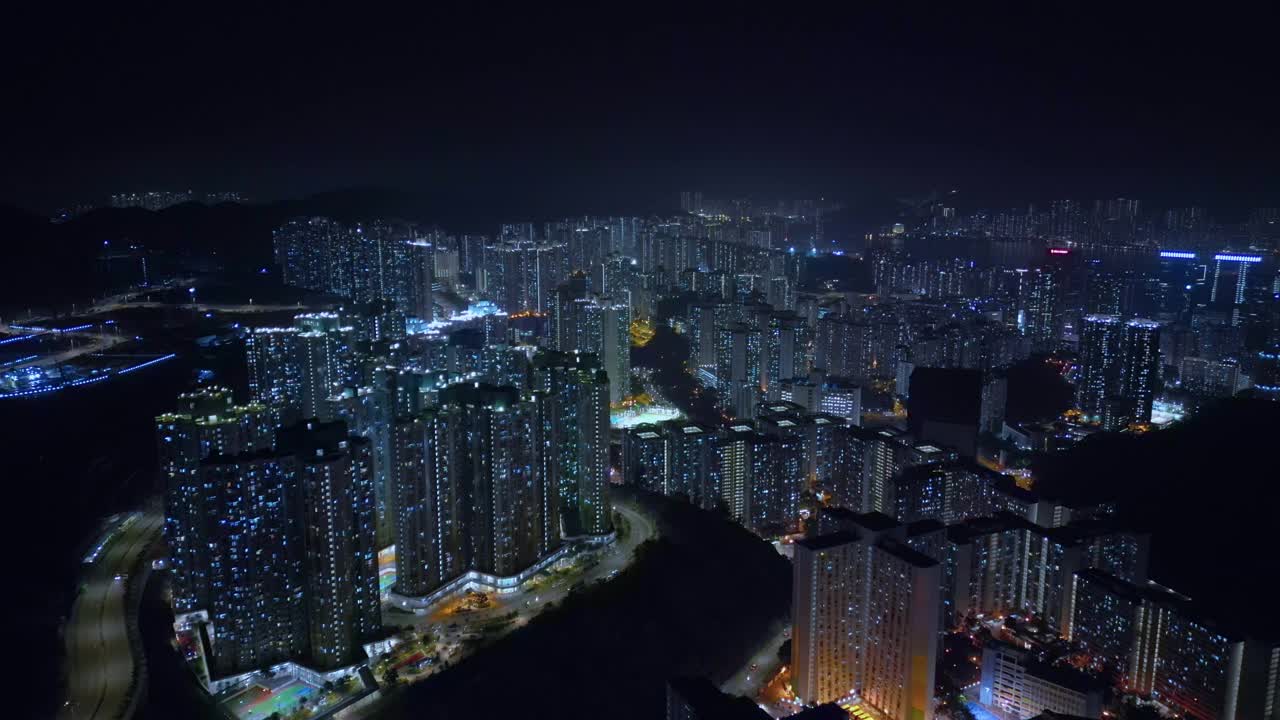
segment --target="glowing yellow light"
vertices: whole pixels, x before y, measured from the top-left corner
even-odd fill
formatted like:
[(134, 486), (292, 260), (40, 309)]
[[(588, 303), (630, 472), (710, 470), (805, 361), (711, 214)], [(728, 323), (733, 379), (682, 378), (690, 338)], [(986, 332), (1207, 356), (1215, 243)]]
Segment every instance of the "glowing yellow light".
[(637, 347), (643, 347), (649, 343), (657, 333), (652, 321), (640, 319), (632, 322), (629, 329), (632, 344)]

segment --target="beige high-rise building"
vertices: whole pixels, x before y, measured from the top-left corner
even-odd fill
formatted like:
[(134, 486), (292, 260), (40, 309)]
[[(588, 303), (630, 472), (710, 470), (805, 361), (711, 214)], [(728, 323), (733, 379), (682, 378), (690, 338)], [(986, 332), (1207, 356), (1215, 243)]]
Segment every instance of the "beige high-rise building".
[(889, 716), (898, 720), (925, 720), (932, 718), (940, 600), (940, 567), (937, 562), (904, 545), (887, 541), (873, 547), (870, 556), (870, 582), (867, 588), (867, 634), (865, 644), (865, 669), (861, 694), (863, 699)]
[(794, 548), (792, 685), (798, 698), (807, 704), (819, 704), (840, 699), (854, 693), (861, 679), (865, 637), (863, 603), (867, 548), (853, 532), (839, 532), (796, 542)]
[(933, 693), (937, 647), (940, 570), (938, 563), (892, 537), (850, 528), (795, 543), (793, 606), (793, 686), (799, 699), (808, 704), (823, 704), (856, 695), (894, 720), (930, 720), (933, 716)]

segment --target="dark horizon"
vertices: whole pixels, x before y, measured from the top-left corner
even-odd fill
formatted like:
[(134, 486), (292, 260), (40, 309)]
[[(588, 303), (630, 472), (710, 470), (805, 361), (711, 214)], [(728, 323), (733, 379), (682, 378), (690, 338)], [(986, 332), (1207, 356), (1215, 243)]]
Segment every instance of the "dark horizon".
[(320, 17), (126, 17), (89, 13), (67, 18), (20, 17), (6, 64), (21, 71), (8, 86), (14, 124), (6, 135), (0, 201), (44, 212), (121, 193), (155, 190), (240, 191), (252, 200), (269, 201), (350, 187), (391, 187), (452, 202), (543, 208), (672, 204), (671, 194), (689, 188), (720, 195), (828, 196), (867, 209), (883, 207), (897, 197), (957, 189), (966, 209), (1014, 207), (1061, 198), (1136, 197), (1153, 206), (1203, 205), (1227, 214), (1279, 202), (1280, 139), (1273, 121), (1278, 101), (1264, 90), (1275, 63), (1265, 56), (1267, 17), (1195, 18), (1125, 9), (1102, 15), (916, 12), (791, 20), (684, 18), (681, 27), (643, 20), (587, 18), (584, 24), (511, 16), (506, 24), (439, 15), (427, 19)]

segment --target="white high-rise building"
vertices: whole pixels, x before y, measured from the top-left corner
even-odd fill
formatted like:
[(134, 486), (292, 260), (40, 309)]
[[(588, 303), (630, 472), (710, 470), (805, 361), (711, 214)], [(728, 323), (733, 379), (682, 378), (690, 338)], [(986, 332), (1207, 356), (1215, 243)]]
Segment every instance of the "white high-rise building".
[(1084, 317), (1082, 326), (1081, 363), (1082, 376), (1077, 391), (1079, 409), (1085, 416), (1096, 418), (1103, 415), (1108, 397), (1119, 375), (1122, 338), (1122, 327), (1120, 319), (1114, 315), (1093, 314)]
[(1125, 323), (1124, 340), (1124, 353), (1120, 376), (1120, 394), (1132, 409), (1134, 422), (1150, 423), (1159, 369), (1159, 323), (1152, 320), (1135, 318)]

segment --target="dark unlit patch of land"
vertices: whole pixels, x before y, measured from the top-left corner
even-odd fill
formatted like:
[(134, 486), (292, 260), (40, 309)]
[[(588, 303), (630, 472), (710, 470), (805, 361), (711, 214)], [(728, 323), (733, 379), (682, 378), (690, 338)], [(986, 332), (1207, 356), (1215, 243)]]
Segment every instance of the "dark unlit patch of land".
[(791, 576), (789, 563), (769, 545), (723, 516), (658, 496), (644, 495), (638, 499), (657, 519), (661, 537), (639, 547), (636, 563), (614, 580), (574, 593), (560, 606), (442, 674), (394, 693), (380, 717), (390, 719), (424, 717), (449, 720), (510, 712), (524, 718), (582, 718), (647, 719), (663, 716), (666, 678), (677, 675), (704, 675), (719, 683), (736, 670), (789, 614)]

